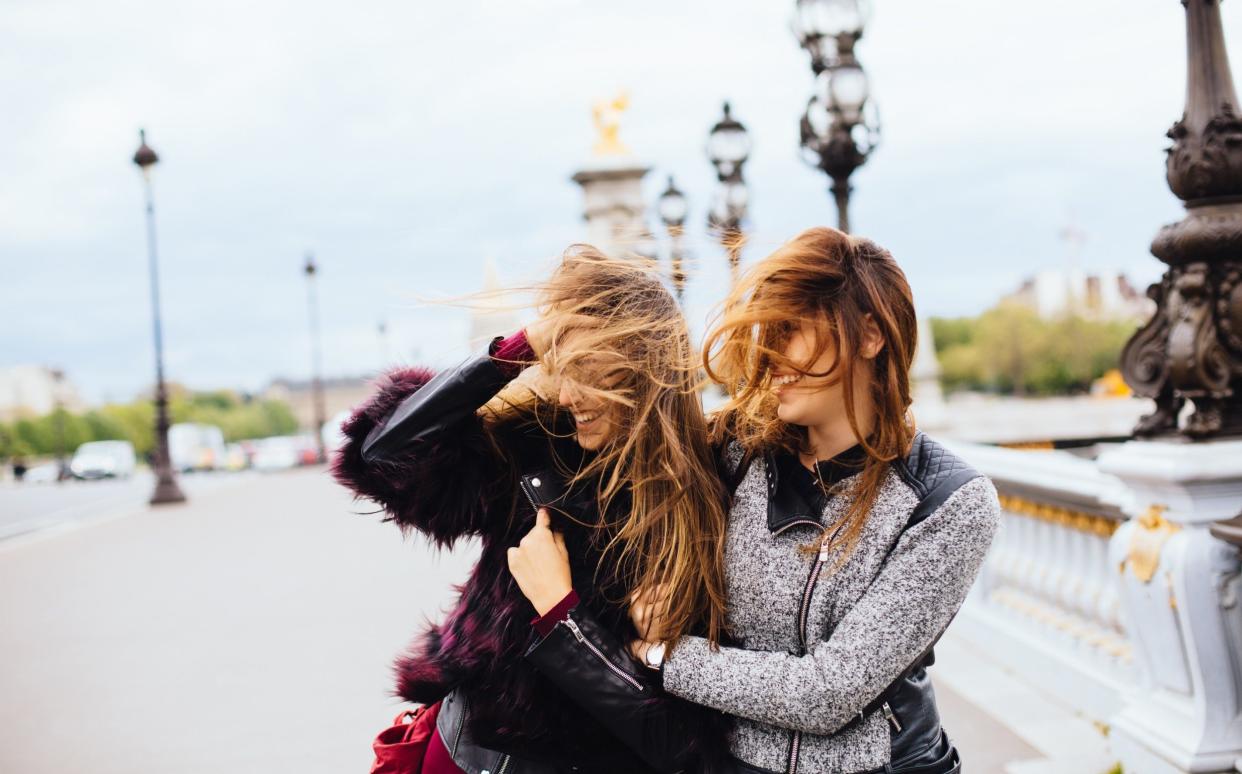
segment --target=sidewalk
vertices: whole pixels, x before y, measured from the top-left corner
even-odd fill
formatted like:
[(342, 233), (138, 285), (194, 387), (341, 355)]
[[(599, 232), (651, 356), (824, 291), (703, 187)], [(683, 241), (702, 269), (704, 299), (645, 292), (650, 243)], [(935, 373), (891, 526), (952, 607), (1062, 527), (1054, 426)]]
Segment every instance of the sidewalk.
[[(391, 660), (427, 615), (436, 615), (474, 561), (471, 548), (437, 555), (416, 538), (402, 543), (395, 528), (365, 514), (320, 469), (257, 477), (244, 485), (205, 493), (185, 506), (139, 513), (40, 539), (0, 545), (0, 771), (28, 774), (221, 774), (288, 772), (334, 774), (367, 771), (372, 736), (396, 714), (397, 702), (389, 697)], [(1003, 761), (1039, 758), (1034, 751), (936, 677), (945, 721), (973, 774), (1000, 774)]]
[(388, 664), (425, 615), (433, 615), (470, 566), (470, 556), (434, 555), (418, 541), (402, 542), (395, 528), (372, 516), (352, 515), (350, 498), (317, 469), (257, 478), (251, 485), (209, 493), (182, 507), (147, 512), (0, 550), (0, 606), (4, 620), (0, 647), (0, 770), (28, 774), (93, 774), (294, 772), (334, 774), (368, 770), (372, 736), (396, 714)]

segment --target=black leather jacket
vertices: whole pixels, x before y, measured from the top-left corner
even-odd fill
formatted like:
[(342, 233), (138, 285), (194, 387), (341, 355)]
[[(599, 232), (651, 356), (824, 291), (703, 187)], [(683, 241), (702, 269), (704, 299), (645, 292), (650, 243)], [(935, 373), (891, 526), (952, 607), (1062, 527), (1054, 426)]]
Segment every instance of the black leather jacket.
[[(889, 764), (873, 774), (954, 774), (961, 771), (960, 756), (940, 725), (940, 714), (927, 670), (936, 660), (930, 648), (901, 677), (859, 711), (858, 719), (885, 710), (894, 724)], [(630, 676), (615, 676), (603, 683), (591, 682), (598, 668), (586, 651), (606, 665), (631, 662), (620, 639), (613, 632), (600, 630), (585, 619), (575, 626), (560, 625), (527, 654), (588, 712), (607, 715), (620, 697), (639, 694), (637, 688), (625, 685), (627, 677), (644, 678), (651, 674), (641, 667)], [(912, 527), (944, 503), (962, 484), (978, 475), (971, 467), (945, 462), (945, 450), (920, 431), (908, 456), (894, 463), (894, 469), (921, 495), (918, 506), (910, 516), (907, 528)], [(769, 458), (768, 524), (774, 530), (811, 518), (823, 503), (810, 503), (781, 471), (783, 466), (774, 458)], [(772, 774), (730, 757), (726, 764), (711, 764), (733, 774)], [(452, 719), (441, 716), (441, 736), (452, 739)], [(575, 646), (575, 635), (586, 635), (586, 650)], [(669, 723), (652, 724), (667, 731)], [(544, 492), (542, 496), (556, 498), (554, 493)], [(641, 744), (641, 738), (634, 738), (632, 744)], [(579, 619), (572, 611), (569, 619)], [(835, 732), (850, 727), (853, 721)]]
[[(541, 774), (555, 772), (668, 772), (709, 770), (705, 760), (725, 749), (723, 714), (664, 694), (657, 674), (633, 660), (624, 645), (636, 636), (617, 580), (599, 562), (603, 528), (582, 525), (606, 524), (590, 487), (568, 487), (561, 471), (581, 464), (584, 453), (567, 432), (548, 433), (540, 423), (483, 424), (476, 412), (510, 380), (487, 355), (431, 377), (409, 371), (391, 374), (374, 399), (345, 426), (348, 442), (333, 467), (339, 481), (383, 505), (390, 520), (423, 531), (444, 546), (471, 533), (481, 538), (483, 553), (448, 620), (432, 628), (398, 665), (399, 693), (408, 700), (427, 703), (444, 698), (437, 726), (455, 762), (469, 774)], [(569, 550), (574, 586), (581, 601), (549, 635), (541, 639), (529, 624), (534, 611), (510, 576), (504, 554), (531, 528), (537, 507), (548, 506)]]

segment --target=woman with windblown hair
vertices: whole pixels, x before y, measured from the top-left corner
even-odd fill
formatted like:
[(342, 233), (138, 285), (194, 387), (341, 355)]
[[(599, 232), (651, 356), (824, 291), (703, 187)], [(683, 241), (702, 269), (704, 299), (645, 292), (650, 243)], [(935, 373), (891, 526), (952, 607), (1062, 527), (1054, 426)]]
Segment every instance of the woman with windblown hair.
[[(996, 529), (1000, 508), (992, 483), (913, 425), (908, 375), (916, 343), (917, 322), (909, 286), (892, 256), (873, 242), (829, 229), (810, 229), (752, 268), (727, 300), (703, 350), (707, 372), (729, 392), (729, 401), (713, 419), (711, 436), (733, 493), (723, 556), (730, 643), (673, 627), (686, 592), (647, 577), (634, 586), (631, 614), (638, 637), (628, 644), (634, 659), (659, 672), (665, 692), (731, 715), (730, 765), (737, 772), (838, 772), (844, 774), (950, 774), (961, 771), (960, 757), (941, 726), (929, 676), (933, 647), (966, 596)], [(521, 571), (523, 588), (546, 584), (567, 566), (564, 552), (546, 553)], [(598, 717), (606, 705), (596, 693), (577, 693), (573, 700)], [(616, 648), (615, 631), (599, 631), (598, 646)], [(689, 427), (676, 439), (692, 445), (698, 435)], [(676, 561), (691, 563), (695, 555), (671, 551)], [(549, 659), (548, 671), (572, 666)], [(703, 575), (704, 588), (714, 588), (712, 576)], [(704, 543), (713, 556), (717, 543)]]
[(728, 517), (725, 558), (730, 633), (738, 645), (717, 647), (707, 639), (661, 627), (660, 612), (677, 594), (664, 588), (641, 592), (634, 609), (637, 628), (648, 633), (629, 647), (644, 660), (661, 663), (665, 691), (734, 716), (729, 746), (741, 772), (901, 772), (935, 774), (960, 771), (958, 755), (942, 729), (928, 675), (932, 646), (953, 617), (976, 576), (998, 523), (999, 505), (993, 484), (913, 425), (909, 379), (918, 326), (909, 285), (891, 255), (873, 242), (822, 227), (803, 232), (753, 267), (723, 305), (724, 313), (707, 337), (703, 355), (710, 375), (728, 391), (730, 400), (714, 419), (713, 435), (731, 470), (735, 493)]
[[(664, 695), (656, 672), (630, 656), (623, 644), (637, 636), (628, 614), (629, 596), (638, 588), (667, 588), (672, 599), (662, 623), (669, 636), (694, 635), (718, 642), (724, 625), (722, 542), (727, 499), (706, 434), (687, 329), (677, 304), (657, 279), (635, 263), (611, 261), (590, 247), (576, 246), (540, 290), (540, 318), (534, 326), (491, 344), (488, 354), (437, 375), (417, 368), (392, 372), (345, 426), (347, 442), (333, 463), (338, 481), (382, 506), (387, 518), (448, 548), (467, 535), (481, 538), (481, 555), (446, 621), (431, 627), (397, 663), (398, 694), (410, 702), (439, 705), (434, 737), (423, 764), (424, 774), (700, 771), (723, 744), (720, 713)], [(512, 381), (528, 365), (536, 378)]]

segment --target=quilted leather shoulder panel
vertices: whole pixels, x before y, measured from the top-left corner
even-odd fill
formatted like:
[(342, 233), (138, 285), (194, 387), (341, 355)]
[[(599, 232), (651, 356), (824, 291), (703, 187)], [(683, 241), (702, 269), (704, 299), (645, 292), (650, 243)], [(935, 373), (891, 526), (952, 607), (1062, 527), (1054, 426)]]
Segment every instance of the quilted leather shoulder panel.
[(920, 431), (916, 436), (909, 455), (902, 463), (895, 465), (896, 470), (920, 497), (920, 501), (912, 513), (907, 523), (907, 529), (924, 520), (938, 509), (960, 486), (982, 475), (965, 461)]
[(965, 481), (980, 475), (972, 466), (921, 431), (916, 436), (909, 454), (903, 463), (897, 466), (899, 474), (923, 498), (949, 481), (960, 480)]

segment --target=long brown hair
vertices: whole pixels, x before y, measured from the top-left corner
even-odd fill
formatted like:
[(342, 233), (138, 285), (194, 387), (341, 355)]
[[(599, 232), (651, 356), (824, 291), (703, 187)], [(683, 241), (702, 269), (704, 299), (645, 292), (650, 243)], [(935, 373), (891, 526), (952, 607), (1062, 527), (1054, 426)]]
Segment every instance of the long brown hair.
[[(712, 432), (718, 442), (731, 437), (750, 453), (780, 449), (793, 453), (810, 451), (804, 429), (781, 421), (777, 415), (777, 399), (770, 386), (774, 369), (785, 367), (807, 376), (828, 378), (828, 384), (843, 383), (845, 416), (866, 453), (866, 462), (850, 493), (851, 501), (844, 520), (832, 539), (830, 549), (843, 548), (842, 559), (854, 548), (892, 462), (908, 453), (914, 435), (909, 378), (917, 337), (917, 324), (911, 291), (904, 274), (888, 251), (871, 241), (823, 227), (805, 230), (747, 271), (724, 303), (704, 343), (703, 358), (708, 375), (724, 387), (730, 399), (714, 419)], [(884, 344), (873, 361), (874, 375), (869, 386), (876, 421), (868, 434), (860, 428), (855, 406), (854, 373), (869, 319), (875, 323)], [(816, 325), (817, 352), (805, 363), (790, 363), (782, 351), (795, 329), (804, 321)], [(836, 360), (826, 372), (814, 373), (807, 369), (835, 344)]]
[[(727, 501), (709, 442), (698, 386), (698, 365), (681, 308), (661, 282), (652, 262), (611, 259), (589, 245), (572, 245), (551, 277), (537, 287), (540, 316), (550, 324), (548, 347), (542, 355), (543, 374), (574, 381), (576, 389), (606, 405), (615, 430), (581, 470), (570, 471), (575, 481), (595, 481), (602, 514), (614, 500), (630, 503), (628, 516), (614, 526), (601, 563), (612, 561), (629, 592), (664, 586), (669, 603), (661, 621), (663, 638), (671, 642), (690, 631), (703, 631), (712, 642), (718, 642), (725, 625), (723, 551)], [(546, 416), (559, 410), (548, 383), (505, 391), (484, 409), (495, 419), (533, 408)]]

